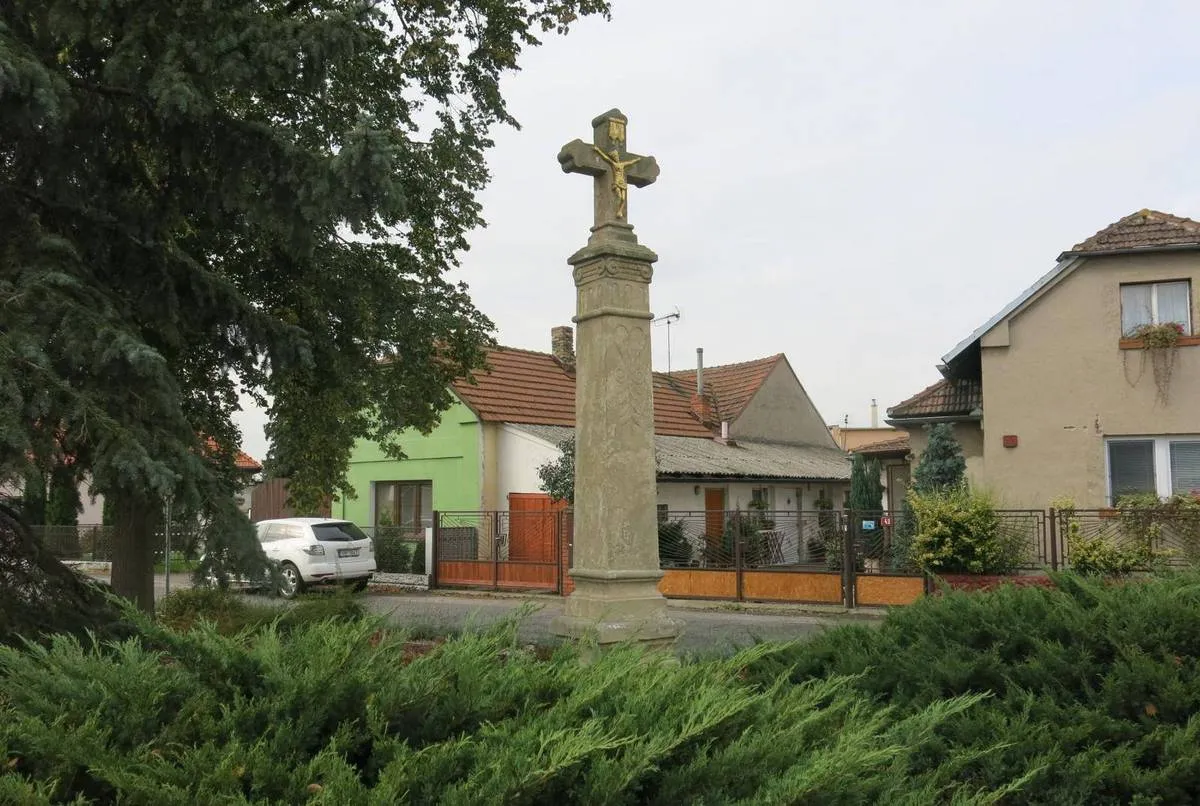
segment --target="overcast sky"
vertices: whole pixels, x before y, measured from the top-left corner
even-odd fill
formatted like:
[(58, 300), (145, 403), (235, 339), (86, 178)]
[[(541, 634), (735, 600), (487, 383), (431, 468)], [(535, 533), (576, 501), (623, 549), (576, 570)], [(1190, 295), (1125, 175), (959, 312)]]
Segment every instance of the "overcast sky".
[[(936, 380), (939, 358), (1050, 268), (1059, 253), (1124, 215), (1146, 207), (1200, 218), (1200, 5), (1183, 2), (1128, 3), (1110, 0), (873, 2), (613, 0), (613, 21), (591, 20), (523, 55), (522, 69), (502, 87), (522, 131), (498, 130), (489, 160), (494, 181), (481, 198), (489, 227), (474, 234), (459, 276), (470, 284), (477, 306), (493, 319), (504, 345), (549, 351), (551, 327), (571, 323), (575, 292), (566, 258), (585, 242), (592, 217), (590, 178), (561, 173), (555, 154), (571, 138), (590, 140), (590, 118), (615, 106), (629, 116), (629, 149), (657, 157), (662, 172), (656, 185), (630, 191), (629, 219), (641, 241), (660, 255), (650, 295), (655, 314), (683, 313), (671, 330), (671, 367), (691, 367), (700, 346), (710, 366), (785, 352), (826, 421), (866, 425), (873, 396), (884, 410)], [(258, 457), (267, 452), (259, 415), (243, 416), (244, 448)], [(667, 330), (653, 330), (655, 369), (667, 369)]]

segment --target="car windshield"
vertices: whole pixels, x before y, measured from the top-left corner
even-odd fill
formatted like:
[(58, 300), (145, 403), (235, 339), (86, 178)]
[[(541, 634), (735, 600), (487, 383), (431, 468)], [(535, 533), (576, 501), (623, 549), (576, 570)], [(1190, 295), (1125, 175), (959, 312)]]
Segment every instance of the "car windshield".
[(312, 529), (314, 534), (319, 541), (353, 541), (368, 540), (367, 535), (355, 524), (347, 522), (335, 523), (313, 524)]

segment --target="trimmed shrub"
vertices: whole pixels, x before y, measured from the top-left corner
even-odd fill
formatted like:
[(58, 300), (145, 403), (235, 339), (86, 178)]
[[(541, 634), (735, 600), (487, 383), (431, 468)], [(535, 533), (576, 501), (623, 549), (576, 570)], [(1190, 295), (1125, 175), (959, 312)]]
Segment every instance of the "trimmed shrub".
[(893, 613), (881, 626), (840, 626), (805, 642), (755, 646), (730, 658), (693, 661), (621, 646), (583, 662), (570, 646), (542, 656), (519, 647), (516, 622), (416, 649), (404, 634), (353, 613), (296, 624), (285, 634), (274, 622), (229, 638), (206, 623), (180, 634), (131, 611), (141, 637), (104, 645), (57, 635), (47, 647), (0, 648), (0, 802), (165, 803), (722, 804), (726, 803), (1111, 805), (1192, 803), (1200, 780), (1200, 574), (1112, 584), (1055, 574), (1056, 589), (1005, 587), (987, 594), (946, 593)]
[(412, 544), (412, 555), (410, 567), (410, 573), (418, 575), (426, 575), (426, 544), (424, 540)]
[(299, 626), (287, 637), (268, 627), (250, 639), (223, 637), (208, 625), (180, 634), (146, 623), (147, 640), (98, 647), (59, 637), (48, 650), (0, 651), (0, 748), (10, 760), (0, 776), (0, 791), (13, 799), (129, 803), (436, 803), (454, 804), (901, 803), (993, 803), (1020, 787), (1020, 777), (990, 793), (970, 791), (955, 781), (956, 766), (930, 767), (924, 756), (936, 745), (939, 726), (978, 705), (980, 696), (954, 698), (901, 714), (863, 702), (849, 678), (835, 677), (792, 685), (781, 679), (749, 682), (748, 669), (781, 648), (761, 645), (729, 659), (681, 664), (664, 655), (617, 647), (585, 664), (568, 648), (543, 659), (517, 648), (515, 624), (451, 640), (421, 654), (410, 652), (403, 636), (382, 632), (373, 620)]
[(970, 490), (965, 483), (927, 493), (910, 491), (909, 500), (918, 526), (910, 547), (911, 561), (924, 571), (935, 573), (1009, 574), (1019, 567), (1024, 547), (1020, 533), (1004, 533), (993, 500), (985, 493)]
[(403, 538), (401, 529), (394, 527), (378, 527), (374, 538), (376, 560), (378, 571), (388, 573), (409, 573), (412, 566), (413, 541)]
[(1200, 575), (1193, 574), (1111, 584), (1056, 573), (1056, 589), (1004, 586), (991, 593), (946, 593), (893, 612), (880, 627), (854, 626), (827, 631), (805, 644), (793, 646), (756, 664), (749, 676), (765, 684), (785, 670), (796, 685), (842, 675), (873, 706), (910, 714), (944, 698), (987, 693), (987, 699), (966, 713), (954, 715), (936, 729), (936, 739), (917, 753), (922, 760), (909, 774), (953, 769), (962, 791), (991, 791), (1029, 770), (1033, 774), (1020, 794), (1003, 802), (1057, 806), (1195, 803), (1200, 779)]

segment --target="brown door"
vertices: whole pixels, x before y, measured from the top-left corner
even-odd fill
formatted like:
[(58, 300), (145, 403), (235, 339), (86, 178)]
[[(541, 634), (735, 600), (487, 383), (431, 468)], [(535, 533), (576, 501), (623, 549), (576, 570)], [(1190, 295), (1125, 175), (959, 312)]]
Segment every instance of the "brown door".
[(549, 563), (554, 561), (555, 549), (555, 532), (557, 513), (565, 507), (565, 502), (555, 502), (547, 494), (509, 493), (509, 560), (516, 561)]
[(725, 492), (724, 488), (706, 488), (704, 493), (705, 507), (705, 538), (708, 558), (710, 562), (719, 564), (733, 559), (722, 556), (722, 537), (724, 532), (726, 503)]

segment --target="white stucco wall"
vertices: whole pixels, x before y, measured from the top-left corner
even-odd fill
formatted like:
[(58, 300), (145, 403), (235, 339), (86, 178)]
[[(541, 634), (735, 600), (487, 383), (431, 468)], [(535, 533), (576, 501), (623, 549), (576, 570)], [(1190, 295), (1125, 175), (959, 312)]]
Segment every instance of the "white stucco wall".
[(543, 493), (537, 470), (540, 466), (561, 456), (561, 451), (554, 445), (519, 429), (502, 424), (497, 435), (497, 452), (495, 465), (497, 476), (497, 507), (502, 510), (508, 510), (508, 497), (510, 493)]

